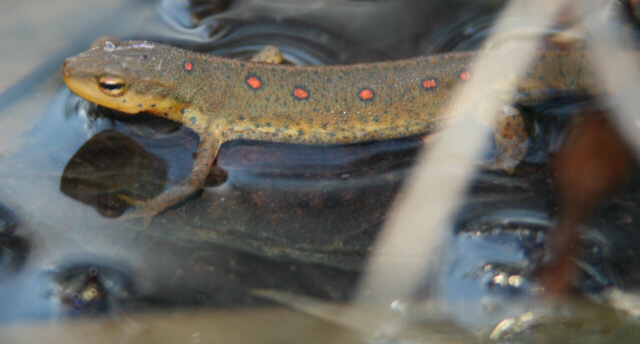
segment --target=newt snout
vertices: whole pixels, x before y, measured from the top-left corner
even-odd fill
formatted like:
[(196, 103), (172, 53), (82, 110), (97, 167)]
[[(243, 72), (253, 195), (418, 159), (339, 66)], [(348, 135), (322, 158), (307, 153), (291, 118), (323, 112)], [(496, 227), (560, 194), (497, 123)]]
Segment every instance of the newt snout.
[(65, 59), (64, 63), (63, 61), (62, 74), (64, 79), (67, 79), (71, 77), (71, 71), (69, 67), (68, 69), (68, 63), (69, 59)]

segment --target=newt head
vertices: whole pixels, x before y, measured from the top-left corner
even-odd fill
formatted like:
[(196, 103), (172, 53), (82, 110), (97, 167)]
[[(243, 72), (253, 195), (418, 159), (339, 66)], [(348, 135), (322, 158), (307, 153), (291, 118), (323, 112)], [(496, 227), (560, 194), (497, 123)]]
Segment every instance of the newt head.
[(184, 61), (190, 53), (182, 50), (172, 49), (164, 45), (142, 41), (133, 41), (121, 42), (115, 38), (106, 36), (95, 41), (90, 50), (64, 60), (62, 71), (64, 81), (71, 91), (83, 98), (109, 108), (131, 114), (146, 112), (181, 122), (183, 116), (178, 112), (190, 103), (176, 88), (176, 84), (181, 82), (180, 73), (184, 67), (180, 61)]

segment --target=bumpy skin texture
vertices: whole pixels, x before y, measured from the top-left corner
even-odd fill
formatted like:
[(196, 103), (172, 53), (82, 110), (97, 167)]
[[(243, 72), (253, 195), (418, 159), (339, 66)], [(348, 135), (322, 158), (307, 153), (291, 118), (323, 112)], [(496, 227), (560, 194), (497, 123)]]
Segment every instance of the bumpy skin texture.
[[(78, 95), (101, 105), (131, 114), (146, 112), (182, 123), (198, 133), (201, 139), (191, 177), (148, 203), (133, 216), (144, 216), (149, 221), (155, 215), (201, 188), (222, 142), (240, 138), (305, 144), (351, 143), (383, 139), (390, 139), (422, 134), (439, 129), (448, 121), (443, 115), (450, 102), (454, 85), (474, 77), (466, 68), (477, 53), (468, 52), (444, 54), (390, 62), (336, 66), (295, 66), (241, 61), (205, 55), (151, 42), (137, 41), (121, 42), (112, 37), (102, 37), (93, 44), (90, 50), (66, 60), (63, 67), (63, 77), (69, 88)], [(585, 54), (576, 52), (547, 52), (538, 54), (529, 73), (515, 85), (514, 101), (524, 105), (561, 95), (586, 93), (594, 88), (593, 76), (587, 65)], [(520, 145), (526, 140), (526, 135), (519, 119), (515, 117), (496, 129), (496, 141), (513, 141)], [(509, 75), (496, 75), (496, 78), (514, 79)]]

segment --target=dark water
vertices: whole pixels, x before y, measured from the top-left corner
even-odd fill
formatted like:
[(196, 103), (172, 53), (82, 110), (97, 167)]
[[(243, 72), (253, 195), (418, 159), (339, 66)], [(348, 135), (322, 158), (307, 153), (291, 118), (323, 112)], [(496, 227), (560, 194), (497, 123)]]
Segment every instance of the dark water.
[[(127, 311), (203, 308), (214, 310), (273, 305), (251, 293), (253, 289), (277, 290), (328, 301), (349, 301), (368, 253), (410, 168), (417, 150), (425, 146), (419, 138), (341, 146), (310, 146), (244, 141), (225, 143), (205, 190), (159, 216), (146, 231), (138, 221), (115, 221), (129, 206), (118, 195), (146, 199), (187, 177), (198, 140), (192, 132), (167, 122), (147, 117), (128, 119), (78, 98), (60, 84), (59, 67), (63, 59), (88, 48), (92, 40), (103, 34), (157, 41), (211, 54), (247, 59), (269, 43), (280, 47), (288, 64), (337, 64), (390, 60), (445, 51), (475, 49), (486, 35), (502, 1), (295, 1), (198, 1), (124, 2), (95, 26), (79, 21), (69, 41), (0, 96), (3, 123), (18, 123), (27, 116), (30, 126), (5, 143), (0, 161), (0, 322), (7, 323), (101, 315), (116, 317)], [(533, 275), (547, 254), (547, 233), (555, 221), (557, 201), (548, 159), (570, 114), (590, 103), (584, 99), (561, 99), (529, 109), (534, 132), (532, 149), (513, 176), (480, 171), (457, 221), (442, 271), (435, 283), (436, 298), (448, 304), (455, 326), (446, 327), (427, 321), (416, 324), (409, 342), (486, 340), (500, 321), (512, 318), (519, 325), (498, 333), (500, 339), (518, 342), (634, 339), (639, 335), (635, 321), (583, 296), (590, 295), (601, 301), (612, 286), (632, 292), (640, 283), (634, 226), (638, 211), (636, 179), (632, 178), (620, 191), (597, 206), (579, 244), (581, 268), (574, 282), (577, 298), (550, 310), (536, 303), (541, 287)], [(44, 96), (45, 110), (37, 110), (34, 87)]]

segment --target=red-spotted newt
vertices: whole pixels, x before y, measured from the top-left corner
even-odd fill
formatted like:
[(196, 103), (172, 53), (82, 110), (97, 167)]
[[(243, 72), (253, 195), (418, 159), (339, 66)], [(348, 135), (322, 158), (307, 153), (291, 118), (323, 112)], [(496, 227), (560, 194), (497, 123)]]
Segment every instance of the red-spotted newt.
[[(112, 37), (102, 37), (93, 44), (90, 50), (65, 60), (63, 68), (64, 81), (74, 93), (100, 105), (130, 114), (145, 112), (181, 123), (199, 134), (200, 141), (190, 177), (142, 206), (133, 215), (145, 217), (148, 223), (156, 214), (181, 201), (202, 187), (222, 143), (239, 138), (279, 142), (313, 144), (339, 144), (397, 138), (428, 133), (441, 128), (448, 120), (442, 115), (450, 102), (454, 85), (474, 77), (467, 67), (477, 53), (465, 52), (443, 54), (389, 62), (335, 66), (298, 66), (236, 60), (211, 56), (151, 42), (141, 41), (121, 42)], [(516, 84), (514, 102), (525, 105), (560, 95), (586, 93), (594, 87), (593, 75), (587, 65), (585, 54), (577, 52), (540, 52), (528, 74)], [(504, 159), (504, 169), (514, 168), (526, 149), (526, 134), (520, 118), (507, 115), (496, 130), (496, 141), (506, 157), (515, 155), (515, 159)]]

